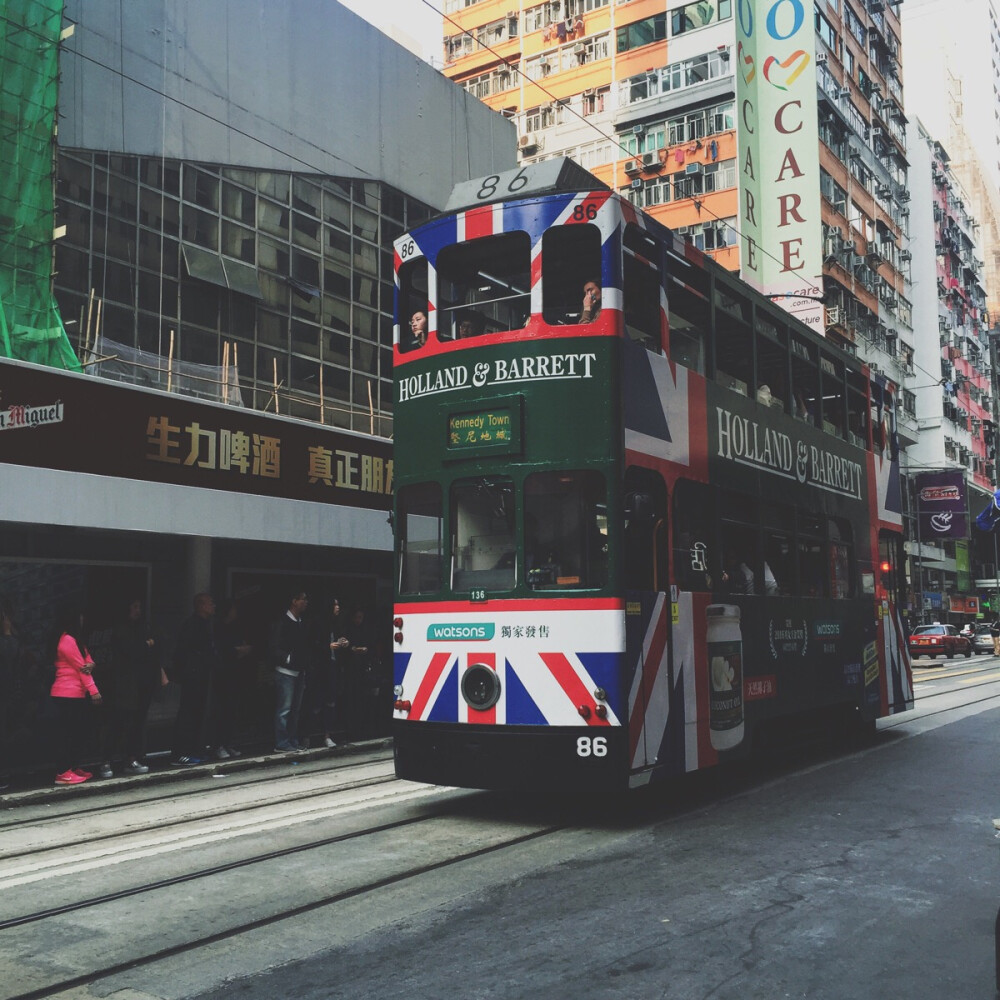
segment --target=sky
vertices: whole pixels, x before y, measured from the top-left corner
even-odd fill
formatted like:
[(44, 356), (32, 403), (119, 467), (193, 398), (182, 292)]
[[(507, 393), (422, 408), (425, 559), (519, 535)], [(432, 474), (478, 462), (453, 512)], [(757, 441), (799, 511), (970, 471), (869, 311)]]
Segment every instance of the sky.
[[(442, 0), (430, 0), (432, 7), (419, 0), (338, 0), (341, 4), (371, 23), (380, 30), (391, 35), (418, 55), (440, 67), (442, 58)], [(410, 35), (410, 40), (403, 39), (403, 35)]]

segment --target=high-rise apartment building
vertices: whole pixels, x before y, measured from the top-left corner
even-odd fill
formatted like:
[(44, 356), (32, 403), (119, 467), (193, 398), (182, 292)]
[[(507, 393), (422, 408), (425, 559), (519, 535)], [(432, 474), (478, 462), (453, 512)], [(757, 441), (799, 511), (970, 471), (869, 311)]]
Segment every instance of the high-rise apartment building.
[(970, 209), (983, 229), (984, 271), (989, 310), (995, 316), (1000, 314), (1000, 26), (995, 0), (909, 0), (901, 10), (905, 45), (909, 51), (921, 53), (905, 78), (909, 106), (917, 112), (928, 133), (943, 143), (950, 154), (950, 169), (968, 194)]
[[(568, 155), (730, 269), (740, 268), (737, 130), (735, 25), (733, 0), (704, 0), (688, 3), (647, 0), (517, 0), (448, 0), (445, 6), (445, 73), (517, 124), (520, 154), (525, 161)], [(825, 0), (815, 12), (815, 72), (820, 144), (820, 206), (813, 206), (823, 221), (823, 260), (808, 263), (823, 276), (826, 335), (901, 383), (913, 362), (912, 312), (908, 292), (909, 255), (905, 243), (909, 204), (898, 8), (881, 0)], [(916, 440), (915, 412), (904, 409), (899, 418), (903, 445)]]

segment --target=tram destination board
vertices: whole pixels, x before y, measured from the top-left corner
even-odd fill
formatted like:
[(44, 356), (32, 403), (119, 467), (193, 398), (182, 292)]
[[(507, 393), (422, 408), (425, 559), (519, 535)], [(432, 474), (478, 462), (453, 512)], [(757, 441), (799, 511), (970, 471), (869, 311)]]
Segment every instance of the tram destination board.
[(518, 423), (514, 419), (511, 408), (500, 406), (447, 413), (447, 446), (450, 451), (483, 450), (509, 451), (513, 449), (519, 430)]

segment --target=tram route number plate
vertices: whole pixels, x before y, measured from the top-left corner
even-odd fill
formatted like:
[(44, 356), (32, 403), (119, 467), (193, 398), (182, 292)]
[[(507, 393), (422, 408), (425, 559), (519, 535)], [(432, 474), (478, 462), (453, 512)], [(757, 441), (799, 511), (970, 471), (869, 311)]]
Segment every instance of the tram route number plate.
[(582, 736), (577, 738), (576, 743), (576, 755), (582, 758), (595, 757), (602, 758), (607, 756), (608, 752), (608, 747), (607, 738), (603, 736)]

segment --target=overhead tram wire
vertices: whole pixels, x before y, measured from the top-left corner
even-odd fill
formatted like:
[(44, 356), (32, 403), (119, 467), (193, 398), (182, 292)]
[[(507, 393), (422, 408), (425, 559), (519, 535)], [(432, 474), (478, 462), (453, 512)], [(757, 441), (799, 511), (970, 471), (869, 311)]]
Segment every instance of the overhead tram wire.
[[(154, 94), (246, 138), (262, 147), (281, 154), (318, 174), (325, 174), (327, 169), (270, 143), (155, 87), (125, 73), (119, 69), (76, 50), (72, 50), (74, 55)], [(512, 63), (487, 44), (479, 44), (507, 67), (521, 74), (528, 83), (536, 87), (553, 101), (559, 101), (547, 87), (525, 75), (516, 63)], [(609, 140), (623, 152), (628, 153), (628, 149), (616, 137), (605, 132), (594, 123), (571, 107), (564, 105), (565, 109), (577, 117), (604, 139)], [(471, 31), (462, 27), (450, 17), (428, 0), (419, 1), (464, 34), (478, 41)], [(701, 202), (696, 203), (715, 220), (733, 231), (741, 240), (745, 238), (736, 227), (715, 213)], [(332, 156), (331, 151), (287, 131), (288, 136), (304, 143), (323, 155)], [(780, 264), (784, 261), (762, 245), (758, 245), (757, 250)], [(934, 374), (921, 366), (917, 366), (928, 378), (935, 379)], [(0, 14), (0, 21), (13, 23), (10, 18)], [(251, 110), (237, 105), (237, 109), (251, 115)], [(673, 189), (676, 185), (668, 179), (666, 183)], [(41, 38), (45, 37), (36, 32), (31, 32)]]
[[(463, 27), (428, 0), (420, 0), (420, 2), (455, 27), (458, 31), (472, 39), (509, 69), (521, 75), (528, 84), (536, 87), (554, 102), (558, 103), (559, 99), (542, 83), (530, 77), (519, 68), (519, 63), (510, 61), (489, 45), (480, 41), (470, 30)], [(605, 139), (610, 141), (620, 150), (628, 155), (632, 155), (628, 148), (621, 143), (616, 135), (609, 134), (604, 131), (588, 117), (566, 104), (563, 108)], [(747, 239), (737, 227), (715, 213), (696, 197), (692, 200), (699, 212), (703, 210), (715, 220), (734, 232), (740, 240)], [(758, 244), (756, 249), (777, 263), (784, 264), (783, 259), (770, 252), (766, 247)], [(913, 364), (929, 378), (934, 379), (934, 374), (921, 366)], [(676, 183), (665, 177), (665, 182), (672, 190), (676, 188)]]

